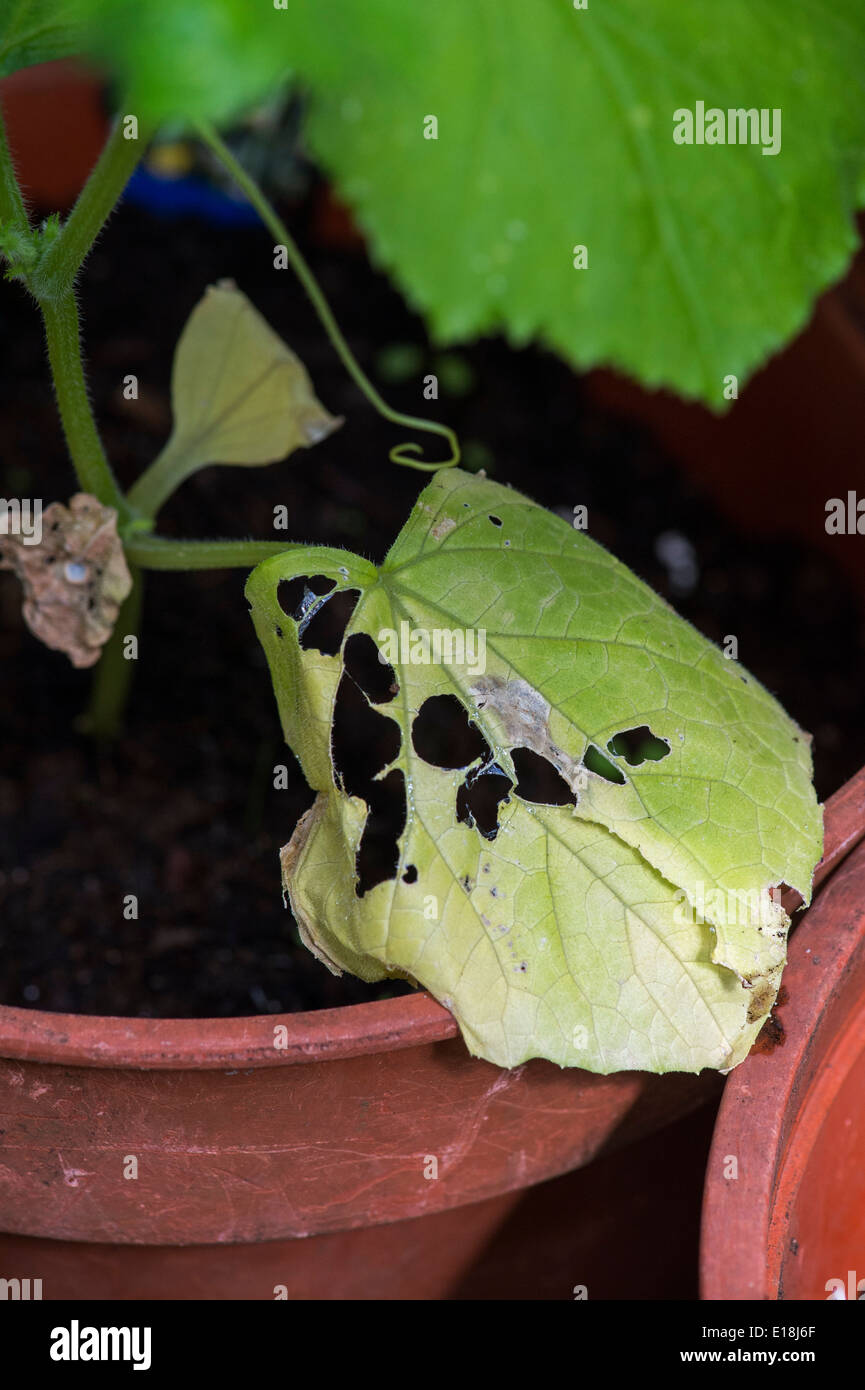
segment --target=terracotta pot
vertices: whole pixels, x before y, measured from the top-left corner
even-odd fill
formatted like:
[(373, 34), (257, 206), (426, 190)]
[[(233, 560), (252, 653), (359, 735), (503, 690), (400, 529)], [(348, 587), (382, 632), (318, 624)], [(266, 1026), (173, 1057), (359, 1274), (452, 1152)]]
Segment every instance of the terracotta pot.
[[(704, 1196), (701, 1251), (702, 1298), (709, 1299), (821, 1299), (865, 1293), (865, 897), (865, 845), (860, 845), (831, 877), (793, 937), (784, 979), (786, 992), (777, 1016), (782, 1029), (781, 1044), (768, 1053), (755, 1052), (730, 1076), (720, 1108), (708, 1164)], [(860, 775), (854, 783), (849, 825), (865, 822), (865, 783)]]
[(100, 76), (76, 61), (62, 60), (21, 69), (0, 82), (0, 94), (9, 142), (20, 183), (29, 205), (41, 211), (65, 210), (74, 202), (101, 151), (110, 126), (102, 95), (104, 82)]
[[(425, 995), (302, 1015), (206, 1021), (93, 1018), (0, 1008), (0, 1229), (21, 1235), (122, 1246), (191, 1246), (317, 1238), (228, 1260), (205, 1250), (158, 1261), (164, 1297), (189, 1297), (204, 1281), (212, 1297), (237, 1297), (239, 1285), (261, 1298), (277, 1282), (295, 1297), (328, 1287), (333, 1297), (394, 1296), (397, 1275), (405, 1296), (430, 1297), (444, 1294), (509, 1208), (504, 1195), (589, 1161), (603, 1148), (621, 1145), (693, 1108), (712, 1087), (713, 1077), (590, 1076), (537, 1061), (508, 1073), (468, 1056), (449, 1014)], [(44, 1297), (79, 1296), (105, 1296), (105, 1278), (126, 1289), (156, 1268), (154, 1252), (79, 1253), (41, 1248), (36, 1263), (52, 1272)], [(15, 1277), (21, 1246), (0, 1243), (2, 1274)], [(286, 1029), (286, 1047), (273, 1047), (277, 1027)]]
[[(44, 1298), (149, 1296), (226, 1298), (271, 1297), (277, 1284), (291, 1297), (443, 1297), (458, 1284), (474, 1257), (511, 1210), (512, 1194), (647, 1136), (717, 1094), (718, 1076), (593, 1075), (537, 1061), (505, 1072), (468, 1055), (450, 1014), (424, 994), (309, 1014), (204, 1021), (99, 1018), (0, 1008), (0, 1231), (0, 1275), (42, 1278)], [(855, 841), (860, 785), (839, 793), (827, 809), (827, 853), (820, 873), (827, 874)], [(233, 1245), (230, 1257), (212, 1247)]]

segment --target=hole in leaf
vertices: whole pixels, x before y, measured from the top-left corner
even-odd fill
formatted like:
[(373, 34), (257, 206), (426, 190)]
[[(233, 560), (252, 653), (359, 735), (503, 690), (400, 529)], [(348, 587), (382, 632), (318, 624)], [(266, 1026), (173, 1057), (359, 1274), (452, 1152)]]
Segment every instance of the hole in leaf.
[(314, 648), (326, 655), (335, 655), (340, 651), (345, 631), (360, 596), (358, 590), (342, 590), (319, 600), (316, 607), (310, 609), (309, 614), (298, 622), (298, 640), (304, 649)]
[(331, 739), (331, 753), (337, 777), (345, 791), (368, 800), (373, 777), (398, 756), (401, 740), (399, 727), (394, 720), (373, 710), (364, 695), (348, 674), (344, 673), (340, 681), (335, 702)]
[(322, 575), (314, 576), (297, 576), (291, 579), (280, 581), (277, 588), (277, 601), (285, 614), (299, 621), (318, 598), (331, 592), (335, 587), (335, 581)]
[(421, 708), (412, 725), (412, 740), (415, 750), (424, 761), (438, 767), (450, 769), (463, 768), (481, 758), (490, 759), (491, 751), (480, 731), (470, 722), (467, 712), (454, 695), (428, 697)]
[(379, 650), (374, 640), (367, 633), (355, 633), (347, 639), (343, 655), (344, 668), (368, 698), (375, 704), (391, 701), (398, 692), (398, 685), (393, 668), (389, 663), (380, 661)]
[(406, 818), (406, 800), (404, 776), (401, 770), (393, 769), (383, 780), (369, 784), (365, 798), (369, 809), (361, 840), (356, 856), (356, 895), (361, 897), (381, 882), (395, 878), (399, 859), (398, 840), (404, 829)]
[(417, 869), (415, 865), (411, 864), (407, 865), (402, 877), (404, 883), (411, 884), (417, 881), (418, 875)]
[[(769, 888), (769, 896), (773, 902), (782, 906), (790, 917), (803, 906), (803, 900), (799, 893), (783, 881)], [(777, 935), (781, 938), (785, 933), (779, 929)]]
[(528, 748), (515, 748), (511, 754), (518, 780), (514, 790), (516, 795), (534, 803), (555, 805), (576, 804), (576, 797), (561, 774), (548, 759)]
[(655, 736), (647, 724), (615, 734), (606, 744), (609, 752), (618, 757), (624, 757), (631, 766), (637, 766), (646, 761), (659, 761), (670, 754), (671, 748), (667, 741)]
[(501, 519), (497, 516), (493, 515), (489, 515), (488, 520), (497, 527), (501, 527), (503, 523)]
[(487, 769), (483, 769), (473, 776), (469, 775), (458, 790), (456, 804), (457, 820), (471, 826), (475, 826), (485, 839), (494, 839), (498, 832), (498, 816), (500, 803), (508, 800), (513, 783), (495, 763)]
[(583, 764), (590, 771), (610, 782), (622, 785), (627, 781), (622, 771), (618, 768), (596, 747), (589, 744), (583, 757)]

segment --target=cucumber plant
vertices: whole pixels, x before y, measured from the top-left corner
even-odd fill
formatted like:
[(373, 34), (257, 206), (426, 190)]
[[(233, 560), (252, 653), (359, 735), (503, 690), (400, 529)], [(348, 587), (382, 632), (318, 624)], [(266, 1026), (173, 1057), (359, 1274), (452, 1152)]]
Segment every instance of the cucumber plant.
[[(722, 410), (747, 376), (803, 323), (815, 295), (842, 271), (856, 244), (853, 216), (865, 193), (865, 14), (856, 0), (838, 0), (831, 13), (797, 0), (779, 22), (773, 0), (727, 0), (722, 21), (708, 0), (580, 6), (500, 0), (407, 7), (393, 0), (251, 7), (241, 0), (144, 7), (131, 0), (21, 0), (0, 16), (0, 77), (30, 63), (77, 54), (107, 66), (119, 94), (117, 123), (70, 217), (31, 223), (0, 122), (0, 255), (41, 311), (57, 401), (79, 489), (67, 512), (56, 503), (51, 585), (21, 547), (4, 537), (1, 562), (20, 573), (32, 628), (96, 674), (88, 726), (102, 736), (118, 729), (130, 670), (122, 645), (136, 629), (146, 569), (254, 568), (246, 590), (272, 675), (284, 729), (317, 798), (282, 854), (283, 880), (304, 940), (328, 967), (376, 980), (396, 973), (425, 986), (454, 1013), (471, 1050), (505, 1067), (537, 1055), (597, 1071), (727, 1069), (743, 1059), (777, 995), (789, 920), (780, 896), (786, 884), (806, 903), (822, 839), (807, 738), (748, 673), (721, 654), (587, 536), (509, 489), (459, 470), (459, 445), (447, 426), (393, 412), (359, 367), (285, 225), (218, 133), (232, 115), (290, 79), (309, 96), (308, 140), (356, 210), (377, 253), (444, 342), (501, 329), (515, 344), (540, 339), (582, 367), (606, 361)], [(165, 447), (126, 494), (119, 488), (90, 405), (80, 343), (77, 274), (154, 131), (170, 119), (194, 128), (247, 197), (301, 279), (344, 366), (387, 420), (440, 435), (451, 451), (440, 467), (411, 443), (394, 447), (392, 462), (436, 472), (381, 566), (346, 552), (266, 541), (167, 540), (155, 531), (160, 507), (193, 471), (210, 464), (265, 465), (316, 442), (339, 424), (317, 400), (304, 367), (233, 284), (211, 287), (178, 342), (172, 379), (174, 429)], [(747, 129), (748, 108), (778, 113), (778, 149), (685, 146), (674, 138), (675, 116), (695, 104), (731, 113), (730, 129)], [(340, 767), (340, 733), (350, 699), (380, 757), (360, 779)], [(342, 601), (351, 611), (335, 646), (316, 646), (314, 621)], [(389, 816), (385, 853), (371, 853), (377, 822)], [(505, 93), (491, 112), (476, 92)]]

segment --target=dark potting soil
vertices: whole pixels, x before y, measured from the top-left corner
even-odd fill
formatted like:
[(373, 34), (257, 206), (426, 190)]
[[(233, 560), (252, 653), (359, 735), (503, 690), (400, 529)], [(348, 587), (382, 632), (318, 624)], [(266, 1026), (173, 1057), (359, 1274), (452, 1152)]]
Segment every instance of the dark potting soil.
[[(102, 750), (74, 731), (92, 678), (36, 642), (20, 620), (20, 590), (12, 575), (0, 577), (0, 1002), (52, 1010), (148, 1016), (227, 1016), (334, 1006), (400, 992), (330, 975), (302, 946), (281, 897), (278, 852), (313, 797), (282, 740), (269, 678), (243, 598), (244, 573), (148, 574), (141, 644), (124, 737)], [(825, 797), (865, 762), (865, 739), (858, 699), (865, 673), (862, 612), (840, 570), (808, 545), (745, 539), (643, 433), (594, 407), (578, 377), (542, 350), (513, 351), (495, 339), (443, 357), (429, 348), (422, 326), (358, 247), (323, 241), (319, 187), (291, 215), (293, 224), (360, 360), (398, 408), (446, 420), (459, 431), (467, 461), (570, 517), (578, 503), (588, 507), (590, 533), (640, 574), (713, 640), (736, 634), (740, 658), (814, 737), (818, 792)], [(94, 404), (120, 480), (128, 486), (158, 450), (170, 426), (168, 389), (173, 345), (207, 283), (232, 276), (306, 363), (322, 402), (347, 423), (325, 443), (266, 469), (210, 468), (185, 485), (164, 511), (159, 529), (171, 535), (274, 538), (273, 508), (284, 503), (293, 522), (287, 539), (346, 546), (379, 560), (395, 536), (426, 477), (388, 463), (387, 450), (408, 436), (380, 420), (347, 379), (291, 273), (274, 271), (271, 240), (264, 231), (156, 221), (143, 211), (125, 206), (113, 219), (86, 267), (81, 293)], [(75, 489), (56, 418), (36, 311), (16, 286), (4, 286), (0, 298), (0, 495), (66, 500)], [(422, 401), (420, 379), (436, 370), (443, 392), (435, 405)], [(139, 400), (123, 401), (122, 378), (132, 372), (140, 378)], [(138, 920), (124, 919), (123, 902), (132, 893), (139, 901)], [(274, 766), (288, 765), (288, 789), (274, 789)], [(442, 442), (425, 436), (427, 458)]]

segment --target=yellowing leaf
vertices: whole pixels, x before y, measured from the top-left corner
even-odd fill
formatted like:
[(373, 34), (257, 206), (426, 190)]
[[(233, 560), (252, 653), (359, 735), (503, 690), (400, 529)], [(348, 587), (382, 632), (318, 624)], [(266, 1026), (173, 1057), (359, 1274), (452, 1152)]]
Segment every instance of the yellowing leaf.
[(282, 459), (299, 447), (308, 447), (324, 439), (343, 422), (327, 412), (316, 397), (304, 365), (232, 281), (225, 280), (209, 288), (188, 319), (176, 348), (172, 376), (173, 434), (148, 473), (129, 492), (130, 501), (151, 516), (183, 480), (205, 464), (263, 465)]
[[(435, 474), (381, 567), (343, 551), (302, 547), (260, 564), (247, 585), (254, 621), (270, 665), (285, 733), (318, 797), (282, 854), (284, 880), (304, 941), (325, 964), (372, 981), (400, 973), (421, 983), (454, 1013), (470, 1051), (507, 1067), (537, 1056), (594, 1071), (730, 1069), (744, 1058), (772, 1005), (783, 969), (788, 921), (777, 889), (785, 882), (807, 901), (822, 839), (821, 816), (811, 781), (810, 741), (769, 694), (587, 535), (510, 489), (454, 469)], [(316, 575), (359, 595), (338, 655), (318, 652), (304, 634), (307, 621), (330, 597), (307, 595), (296, 614), (280, 604), (281, 583)], [(379, 771), (347, 783), (333, 762), (342, 686), (362, 679)], [(362, 882), (363, 846), (386, 782), (402, 802), (391, 859)], [(445, 705), (460, 725), (434, 757), (423, 723)], [(353, 662), (376, 650), (394, 678), (375, 681)], [(483, 783), (496, 802), (493, 818), (478, 795)]]
[(176, 352), (172, 378), (172, 394), (175, 422), (171, 443), (172, 452), (187, 454), (198, 465), (209, 463), (256, 465), (278, 461), (299, 447), (318, 443), (341, 423), (329, 414), (314, 397), (310, 378), (301, 361), (274, 332), (244, 294), (227, 280), (209, 288), (186, 324)]

